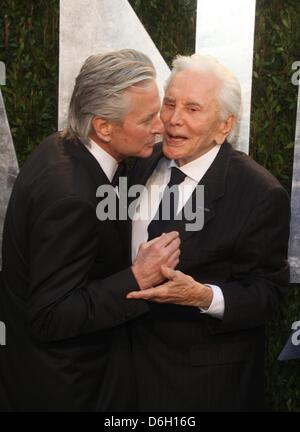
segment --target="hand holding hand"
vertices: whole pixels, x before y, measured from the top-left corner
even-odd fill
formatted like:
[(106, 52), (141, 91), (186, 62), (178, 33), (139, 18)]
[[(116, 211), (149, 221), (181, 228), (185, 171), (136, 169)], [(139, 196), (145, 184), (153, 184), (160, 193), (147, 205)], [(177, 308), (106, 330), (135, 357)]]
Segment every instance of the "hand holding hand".
[(169, 281), (161, 285), (141, 291), (132, 292), (127, 295), (127, 298), (142, 299), (152, 301), (159, 303), (170, 303), (180, 305), (199, 307), (206, 309), (210, 306), (213, 297), (213, 293), (211, 288), (196, 281), (191, 277), (177, 270), (175, 270), (162, 266), (161, 271), (163, 275)]
[(179, 233), (174, 231), (163, 235), (141, 245), (139, 249), (138, 254), (132, 266), (132, 270), (141, 290), (149, 288), (162, 282), (165, 278), (161, 270), (161, 266), (164, 265), (172, 269), (173, 269), (179, 264), (180, 248), (179, 250), (180, 242)]

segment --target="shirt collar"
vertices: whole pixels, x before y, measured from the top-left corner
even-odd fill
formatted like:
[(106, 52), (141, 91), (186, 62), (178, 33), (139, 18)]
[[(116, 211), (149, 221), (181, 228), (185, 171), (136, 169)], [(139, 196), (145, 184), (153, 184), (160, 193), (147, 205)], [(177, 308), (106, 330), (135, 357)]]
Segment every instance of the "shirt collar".
[(107, 152), (95, 142), (91, 139), (90, 140), (90, 146), (86, 146), (86, 147), (98, 162), (100, 166), (109, 180), (111, 182), (116, 171), (118, 164), (118, 162)]
[(210, 166), (212, 164), (220, 149), (221, 145), (215, 145), (213, 148), (203, 155), (192, 161), (180, 167), (176, 163), (174, 160), (170, 160), (168, 166), (169, 168), (176, 167), (182, 171), (187, 176), (191, 178), (198, 183), (204, 175)]

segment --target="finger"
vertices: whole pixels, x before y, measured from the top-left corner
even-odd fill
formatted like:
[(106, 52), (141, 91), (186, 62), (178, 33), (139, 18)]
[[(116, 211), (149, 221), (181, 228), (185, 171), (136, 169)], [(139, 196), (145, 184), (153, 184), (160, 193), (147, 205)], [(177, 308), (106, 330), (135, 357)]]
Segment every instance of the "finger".
[(161, 271), (164, 276), (167, 274), (165, 273), (164, 272), (163, 267), (166, 268), (169, 275), (170, 276), (166, 276), (169, 280), (174, 282), (178, 284), (179, 283), (185, 283), (187, 282), (187, 278), (189, 279), (190, 277), (184, 273), (179, 270), (175, 270), (176, 265), (179, 263), (179, 259), (177, 259), (174, 261), (175, 265), (174, 268), (169, 265), (170, 266), (166, 266), (162, 265), (161, 267)]
[(173, 232), (166, 233), (160, 236), (158, 242), (159, 246), (164, 247), (168, 247), (168, 245), (172, 244), (173, 241), (177, 239), (178, 240), (180, 245), (179, 233), (176, 231), (171, 231)]
[(175, 263), (176, 261), (176, 264), (179, 260), (180, 255), (181, 253), (180, 249), (178, 249), (174, 252), (168, 257), (166, 263), (162, 264), (166, 267), (169, 267), (173, 269), (174, 269)]
[(161, 238), (161, 236), (157, 237), (156, 237), (151, 240), (141, 244), (140, 247), (143, 246), (144, 248), (148, 248), (149, 247), (155, 243), (157, 243)]
[(127, 298), (132, 299), (138, 299), (151, 300), (155, 299), (162, 300), (169, 298), (169, 290), (168, 283), (164, 284), (154, 288), (150, 288), (142, 291), (132, 292), (127, 295)]
[(165, 247), (165, 252), (167, 255), (171, 255), (176, 251), (179, 249), (180, 245), (181, 242), (179, 237), (177, 238), (176, 238)]
[(150, 299), (156, 295), (156, 288), (151, 288), (140, 291), (134, 291), (127, 294), (126, 298), (129, 299), (143, 299), (147, 300)]
[[(172, 233), (170, 233), (166, 234), (167, 233), (163, 233), (159, 236), (154, 238), (153, 239), (141, 244), (140, 247), (143, 246), (145, 248), (147, 248), (156, 243), (159, 242), (161, 243), (159, 245), (162, 247), (164, 247), (164, 242), (160, 242), (162, 240), (160, 239), (164, 236), (167, 236), (167, 243), (168, 243), (173, 240), (168, 240), (169, 237), (171, 237), (167, 235)], [(179, 233), (175, 232), (172, 232), (178, 234), (177, 237), (179, 236)], [(172, 237), (173, 239), (173, 236)], [(175, 237), (176, 239), (176, 236)]]
[(139, 299), (144, 298), (140, 295), (141, 293), (142, 295), (143, 291), (135, 291), (128, 293), (126, 296), (127, 299)]
[[(176, 268), (180, 261), (179, 258), (174, 257), (176, 258), (173, 259), (168, 261), (165, 265), (169, 268), (173, 270), (176, 270)], [(173, 276), (172, 278), (169, 280), (173, 280)]]
[(163, 276), (172, 281), (173, 280), (177, 277), (177, 271), (172, 269), (172, 268), (165, 266), (162, 265), (161, 267), (161, 271), (163, 275)]
[(152, 301), (152, 299), (156, 297), (152, 292), (152, 294), (146, 293), (144, 292), (147, 290), (142, 290), (144, 291), (137, 292), (133, 292), (127, 295), (127, 299), (139, 299), (143, 300)]
[(177, 259), (172, 263), (173, 265), (172, 264), (171, 268), (176, 269), (176, 268), (178, 265), (180, 261), (179, 258)]

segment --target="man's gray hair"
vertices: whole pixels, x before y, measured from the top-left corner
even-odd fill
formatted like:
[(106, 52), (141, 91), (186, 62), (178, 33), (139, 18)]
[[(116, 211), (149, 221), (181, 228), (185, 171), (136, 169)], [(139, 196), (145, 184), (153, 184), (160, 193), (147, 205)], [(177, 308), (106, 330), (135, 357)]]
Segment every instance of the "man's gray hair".
[(225, 120), (232, 114), (236, 117), (236, 122), (227, 139), (230, 143), (234, 144), (237, 139), (239, 130), (241, 111), (241, 90), (239, 82), (232, 72), (219, 62), (213, 57), (208, 55), (201, 55), (195, 54), (191, 56), (177, 56), (173, 61), (172, 66), (173, 66), (171, 74), (166, 84), (166, 90), (176, 74), (184, 70), (189, 70), (212, 74), (220, 83), (220, 88), (217, 97), (217, 103), (219, 104), (221, 120)]
[(147, 87), (156, 77), (156, 71), (150, 59), (144, 53), (131, 49), (123, 49), (121, 50), (95, 55), (88, 57), (77, 76), (69, 107), (67, 125), (62, 134), (65, 137), (69, 139), (78, 138), (87, 145), (89, 145), (89, 135), (91, 131), (93, 117), (97, 116), (109, 121), (117, 122), (121, 122), (130, 109), (130, 99), (124, 92), (132, 87)]

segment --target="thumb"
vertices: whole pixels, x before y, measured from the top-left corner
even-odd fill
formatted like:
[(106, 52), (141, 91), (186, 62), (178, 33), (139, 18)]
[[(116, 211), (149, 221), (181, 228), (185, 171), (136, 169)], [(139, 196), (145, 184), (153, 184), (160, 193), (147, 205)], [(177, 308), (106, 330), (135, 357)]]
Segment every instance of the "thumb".
[(156, 237), (151, 240), (148, 241), (141, 244), (140, 247), (143, 246), (145, 247), (143, 248), (147, 248), (149, 247), (158, 241), (161, 237), (160, 235), (160, 237)]
[(178, 275), (177, 271), (174, 270), (166, 266), (161, 265), (161, 271), (164, 277), (165, 277), (170, 280), (172, 280)]

